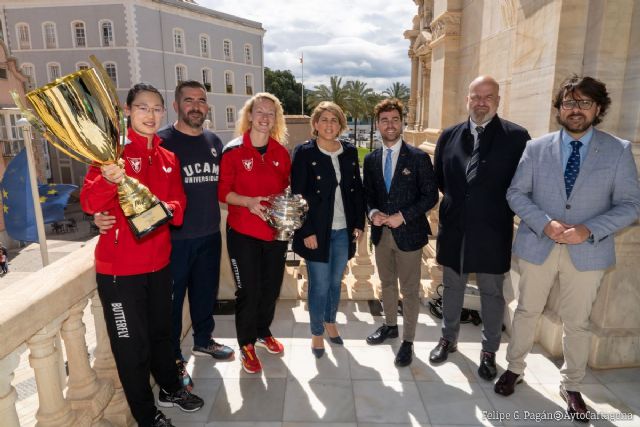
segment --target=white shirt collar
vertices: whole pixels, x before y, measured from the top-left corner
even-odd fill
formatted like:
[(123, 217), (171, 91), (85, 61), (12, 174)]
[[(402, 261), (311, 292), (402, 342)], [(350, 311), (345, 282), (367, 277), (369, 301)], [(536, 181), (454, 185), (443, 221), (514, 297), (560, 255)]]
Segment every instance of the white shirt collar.
[(393, 151), (393, 155), (394, 154), (400, 150), (402, 143), (402, 138), (399, 138), (391, 147), (387, 147), (387, 146), (383, 144), (383, 147), (385, 154), (387, 149), (391, 149)]

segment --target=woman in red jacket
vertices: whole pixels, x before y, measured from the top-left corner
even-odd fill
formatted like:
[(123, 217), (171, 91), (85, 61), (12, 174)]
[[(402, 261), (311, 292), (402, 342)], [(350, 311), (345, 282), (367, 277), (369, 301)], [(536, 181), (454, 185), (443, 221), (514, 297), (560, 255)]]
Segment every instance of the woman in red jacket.
[(182, 223), (186, 200), (182, 185), (179, 164), (174, 154), (160, 147), (161, 140), (156, 134), (165, 111), (164, 101), (157, 89), (147, 84), (137, 84), (129, 91), (124, 110), (130, 124), (122, 158), (124, 165), (112, 164), (100, 167), (90, 166), (80, 196), (83, 211), (90, 214), (107, 210), (115, 216), (115, 225), (100, 236), (95, 252), (96, 281), (113, 353), (121, 382), (133, 416), (140, 426), (171, 426), (170, 421), (155, 407), (154, 398), (149, 381), (149, 373), (153, 375), (160, 388), (158, 404), (164, 407), (178, 406), (185, 411), (196, 411), (202, 407), (204, 401), (183, 388), (179, 380), (171, 342), (171, 277), (168, 264), (171, 246), (169, 225), (165, 224), (138, 240), (131, 231), (118, 201), (117, 184), (122, 181), (124, 174), (137, 179), (162, 201), (173, 214), (171, 224), (178, 225)]
[(266, 223), (266, 197), (283, 192), (288, 185), (291, 165), (289, 153), (281, 144), (286, 139), (286, 127), (281, 103), (276, 97), (268, 93), (258, 93), (245, 103), (236, 126), (236, 133), (240, 136), (226, 144), (222, 155), (218, 192), (219, 201), (228, 203), (227, 236), (227, 246), (236, 287), (236, 331), (244, 370), (249, 373), (261, 372), (261, 364), (255, 352), (254, 345), (265, 348), (269, 353), (276, 354), (284, 352), (282, 344), (274, 338), (269, 328), (272, 321), (283, 278), (287, 242), (274, 240), (275, 230)]

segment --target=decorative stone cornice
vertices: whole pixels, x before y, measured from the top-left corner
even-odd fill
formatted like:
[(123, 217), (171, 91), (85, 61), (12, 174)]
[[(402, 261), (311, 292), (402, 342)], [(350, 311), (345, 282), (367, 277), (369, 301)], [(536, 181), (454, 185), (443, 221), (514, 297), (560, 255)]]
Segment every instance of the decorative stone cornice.
[(459, 36), (460, 34), (461, 21), (462, 13), (459, 11), (446, 11), (437, 17), (431, 22), (430, 26), (432, 37), (432, 45), (437, 43), (447, 36)]

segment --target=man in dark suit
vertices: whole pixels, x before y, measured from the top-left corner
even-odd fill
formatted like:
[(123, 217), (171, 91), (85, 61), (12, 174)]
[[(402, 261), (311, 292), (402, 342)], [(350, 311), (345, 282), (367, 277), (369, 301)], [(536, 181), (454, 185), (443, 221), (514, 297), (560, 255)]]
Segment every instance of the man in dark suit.
[(438, 193), (431, 160), (426, 153), (405, 143), (401, 138), (403, 105), (398, 99), (387, 99), (377, 104), (374, 111), (384, 146), (365, 156), (363, 181), (368, 212), (372, 225), (372, 241), (375, 246), (375, 256), (382, 289), (382, 297), (386, 322), (365, 340), (372, 345), (383, 343), (385, 339), (398, 337), (397, 317), (398, 297), (398, 280), (403, 296), (403, 341), (395, 359), (396, 366), (407, 366), (412, 362), (414, 336), (419, 310), (419, 297), (422, 249), (431, 233), (425, 213), (437, 203)]
[(500, 118), (496, 114), (499, 103), (499, 84), (490, 76), (480, 76), (470, 83), (467, 99), (468, 120), (444, 130), (437, 143), (435, 157), (435, 171), (439, 188), (443, 194), (439, 212), (439, 230), (437, 240), (437, 260), (443, 267), (443, 280), (444, 284), (442, 334), (438, 344), (430, 353), (430, 362), (437, 363), (445, 361), (449, 353), (456, 351), (461, 311), (469, 273), (475, 273), (481, 297), (481, 314), (483, 322), (482, 347), (478, 375), (488, 381), (496, 377), (495, 353), (498, 349), (501, 337), (505, 303), (503, 295), (504, 274), (510, 269), (514, 214), (507, 203), (505, 195), (530, 135), (524, 128)]

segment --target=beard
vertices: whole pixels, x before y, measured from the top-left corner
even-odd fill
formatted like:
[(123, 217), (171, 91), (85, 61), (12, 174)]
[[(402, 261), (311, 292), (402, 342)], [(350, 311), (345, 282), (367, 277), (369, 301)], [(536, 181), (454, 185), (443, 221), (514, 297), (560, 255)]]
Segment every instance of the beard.
[[(584, 114), (572, 114), (568, 116), (566, 120), (562, 119), (559, 113), (556, 117), (556, 121), (568, 131), (574, 133), (581, 133), (586, 131), (593, 125), (593, 120), (589, 121)], [(575, 124), (570, 121), (571, 118), (576, 116), (581, 117), (585, 120), (580, 123)]]
[(201, 128), (203, 124), (205, 119), (205, 115), (198, 111), (189, 111), (181, 118), (189, 127), (194, 128)]

